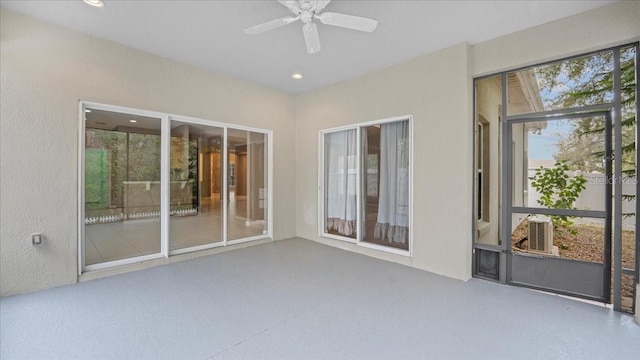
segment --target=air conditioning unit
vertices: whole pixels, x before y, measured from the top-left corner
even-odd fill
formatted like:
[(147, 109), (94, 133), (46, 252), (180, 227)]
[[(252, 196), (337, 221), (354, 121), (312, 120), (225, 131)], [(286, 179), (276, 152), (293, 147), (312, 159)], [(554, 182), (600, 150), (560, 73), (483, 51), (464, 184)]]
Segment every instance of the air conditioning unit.
[(528, 222), (529, 227), (528, 246), (529, 250), (539, 252), (550, 254), (552, 253), (553, 245), (553, 225), (551, 220), (549, 217), (537, 216), (532, 216)]

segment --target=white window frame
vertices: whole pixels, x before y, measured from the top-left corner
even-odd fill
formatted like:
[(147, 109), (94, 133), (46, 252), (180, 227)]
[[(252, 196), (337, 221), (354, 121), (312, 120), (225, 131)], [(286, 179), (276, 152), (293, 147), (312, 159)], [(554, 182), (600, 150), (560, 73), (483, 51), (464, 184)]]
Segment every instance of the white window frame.
[(476, 170), (477, 174), (476, 189), (476, 208), (480, 210), (476, 217), (477, 217), (478, 222), (483, 222), (484, 215), (485, 211), (483, 203), (484, 197), (482, 185), (486, 180), (483, 175), (484, 163), (484, 130), (485, 132), (484, 124), (477, 120), (476, 142), (477, 150), (476, 163), (477, 161)]
[[(363, 122), (337, 127), (319, 130), (318, 137), (319, 154), (318, 162), (318, 237), (322, 237), (351, 243), (361, 247), (409, 257), (413, 257), (413, 184), (414, 150), (413, 115), (405, 115)], [(362, 234), (362, 172), (362, 168), (361, 129), (365, 127), (397, 122), (408, 121), (409, 129), (409, 230), (408, 240), (409, 242), (408, 250), (399, 249), (382, 245), (370, 243), (363, 241)], [(356, 178), (356, 201), (357, 205), (356, 220), (356, 239), (352, 238), (328, 233), (325, 230), (325, 147), (325, 135), (347, 130), (356, 130), (356, 162), (358, 171)]]
[[(264, 239), (273, 239), (273, 130), (263, 129), (185, 116), (85, 101), (79, 101), (78, 163), (78, 232), (77, 236), (78, 256), (78, 275), (88, 272), (101, 270), (153, 260), (165, 258), (176, 255)], [(84, 178), (85, 166), (84, 162), (85, 152), (85, 112), (86, 108), (156, 118), (161, 119), (161, 194), (160, 217), (161, 236), (160, 241), (160, 252), (152, 254), (88, 265), (85, 264), (85, 245)], [(223, 241), (170, 251), (169, 225), (169, 177), (171, 121), (223, 128), (224, 133), (223, 140), (223, 194), (227, 193), (227, 129), (233, 129), (258, 133), (267, 135), (267, 209), (267, 233), (260, 235), (227, 241), (227, 203), (223, 200)]]

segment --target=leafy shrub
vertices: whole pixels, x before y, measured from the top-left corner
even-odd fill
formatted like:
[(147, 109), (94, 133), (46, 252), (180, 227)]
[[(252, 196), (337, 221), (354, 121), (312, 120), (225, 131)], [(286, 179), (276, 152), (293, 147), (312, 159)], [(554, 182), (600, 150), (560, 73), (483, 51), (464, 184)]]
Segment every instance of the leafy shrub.
[[(585, 189), (585, 185), (587, 181), (583, 175), (577, 175), (572, 178), (568, 175), (569, 167), (564, 161), (556, 162), (554, 168), (538, 168), (531, 184), (541, 195), (537, 202), (544, 207), (554, 209), (575, 209), (574, 204), (581, 192)], [(573, 224), (572, 217), (561, 215), (551, 217), (556, 230), (560, 226), (566, 227)], [(575, 235), (578, 231), (568, 228), (571, 234)]]

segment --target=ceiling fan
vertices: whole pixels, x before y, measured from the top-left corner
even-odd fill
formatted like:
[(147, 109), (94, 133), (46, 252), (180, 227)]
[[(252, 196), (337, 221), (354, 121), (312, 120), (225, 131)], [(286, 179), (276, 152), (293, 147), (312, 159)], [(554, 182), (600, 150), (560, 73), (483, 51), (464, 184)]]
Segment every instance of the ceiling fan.
[(295, 16), (284, 17), (257, 25), (244, 30), (244, 34), (255, 35), (301, 20), (304, 24), (302, 28), (308, 54), (318, 53), (321, 49), (317, 27), (313, 20), (317, 19), (323, 24), (347, 28), (361, 31), (370, 32), (374, 31), (377, 25), (377, 20), (339, 13), (327, 12), (322, 12), (331, 0), (276, 0), (290, 10)]

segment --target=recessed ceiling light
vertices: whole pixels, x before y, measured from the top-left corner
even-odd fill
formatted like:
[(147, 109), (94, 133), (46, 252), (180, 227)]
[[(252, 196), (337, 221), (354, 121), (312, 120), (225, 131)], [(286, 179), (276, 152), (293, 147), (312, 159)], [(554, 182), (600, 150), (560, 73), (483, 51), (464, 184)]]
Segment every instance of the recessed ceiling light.
[(130, 120), (129, 121), (129, 122), (134, 123), (138, 122), (137, 121), (137, 120), (132, 119)]
[(303, 78), (303, 75), (302, 75), (298, 73), (294, 73), (291, 77), (294, 79), (298, 80)]
[(92, 111), (89, 109), (85, 109), (85, 113), (89, 113)]
[(83, 0), (85, 3), (94, 7), (102, 7), (104, 6), (104, 2), (101, 0)]

